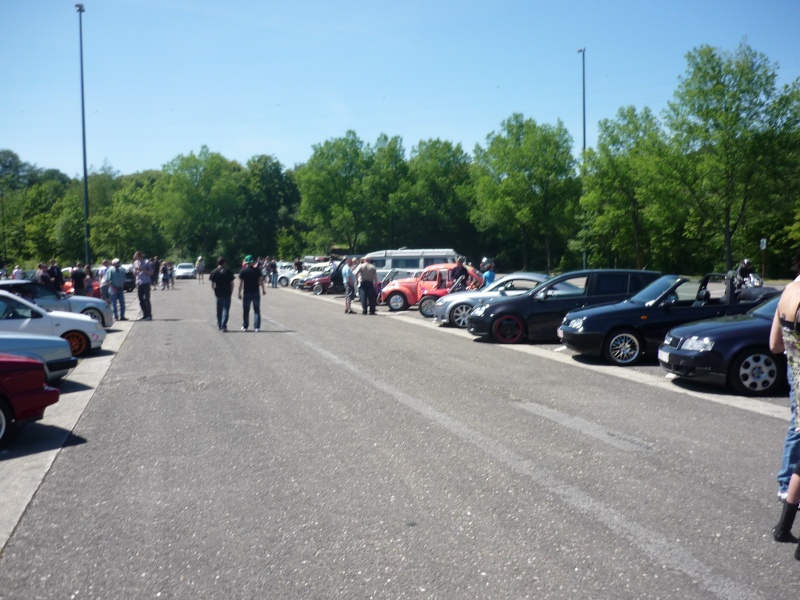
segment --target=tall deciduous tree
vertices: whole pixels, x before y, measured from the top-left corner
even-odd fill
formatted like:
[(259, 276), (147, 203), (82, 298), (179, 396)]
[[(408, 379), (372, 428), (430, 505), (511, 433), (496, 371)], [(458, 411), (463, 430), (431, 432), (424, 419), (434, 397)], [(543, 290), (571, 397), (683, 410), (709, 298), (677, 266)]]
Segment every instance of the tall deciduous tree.
[(523, 265), (527, 268), (534, 248), (543, 248), (548, 270), (552, 270), (555, 262), (555, 241), (563, 242), (562, 235), (567, 207), (574, 204), (579, 194), (575, 160), (571, 153), (572, 139), (560, 120), (556, 125), (540, 125), (531, 119), (525, 120), (522, 114), (515, 114), (501, 123), (501, 132), (489, 134), (485, 148), (476, 145), (475, 160), (476, 208), (472, 211), (473, 219), (478, 229), (503, 231), (509, 238), (518, 240), (521, 248)]
[(332, 139), (313, 147), (313, 152), (308, 162), (297, 169), (296, 177), (301, 196), (299, 216), (314, 234), (311, 242), (317, 249), (328, 250), (331, 246), (344, 242), (352, 252), (357, 248), (359, 240), (372, 218), (365, 196), (362, 181), (369, 173), (371, 158), (367, 149), (354, 131), (348, 131), (344, 137)]
[(653, 195), (653, 163), (663, 152), (665, 141), (658, 122), (648, 108), (638, 113), (632, 106), (618, 110), (617, 119), (600, 121), (597, 148), (587, 151), (583, 178), (584, 194), (580, 203), (586, 217), (582, 223), (581, 237), (592, 257), (590, 264), (609, 264), (612, 258), (642, 269), (648, 262), (650, 230), (647, 214), (648, 204)]
[(750, 212), (764, 206), (785, 162), (780, 141), (798, 130), (798, 80), (780, 89), (777, 85), (777, 66), (745, 44), (741, 44), (733, 54), (707, 46), (698, 47), (687, 55), (688, 67), (665, 114), (665, 122), (672, 133), (676, 151), (670, 154), (675, 160), (663, 163), (674, 182), (678, 193), (688, 198), (699, 215), (720, 234), (726, 267), (733, 267), (734, 237)]

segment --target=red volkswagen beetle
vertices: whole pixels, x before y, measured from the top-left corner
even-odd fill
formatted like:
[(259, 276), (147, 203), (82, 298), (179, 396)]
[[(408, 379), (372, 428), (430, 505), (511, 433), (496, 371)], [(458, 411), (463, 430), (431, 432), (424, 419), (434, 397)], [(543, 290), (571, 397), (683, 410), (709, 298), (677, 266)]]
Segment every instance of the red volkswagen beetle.
[[(455, 263), (442, 263), (429, 266), (417, 277), (392, 280), (382, 290), (382, 298), (391, 311), (405, 310), (410, 306), (420, 303), (420, 310), (423, 314), (430, 312), (425, 316), (432, 316), (434, 304), (438, 298), (448, 293), (456, 282), (450, 279), (450, 272), (455, 267)], [(477, 270), (470, 266), (466, 266), (471, 278), (467, 289), (479, 289), (483, 284), (483, 277)]]

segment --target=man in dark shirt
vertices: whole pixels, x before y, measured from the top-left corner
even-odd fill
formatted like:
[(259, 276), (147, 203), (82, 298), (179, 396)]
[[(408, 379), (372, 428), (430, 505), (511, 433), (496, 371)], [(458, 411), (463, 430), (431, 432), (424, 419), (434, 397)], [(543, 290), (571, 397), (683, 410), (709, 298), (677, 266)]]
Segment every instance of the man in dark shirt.
[(216, 297), (216, 309), (218, 329), (227, 333), (227, 324), (230, 310), (233, 287), (234, 275), (232, 271), (227, 268), (224, 257), (219, 257), (217, 261), (217, 268), (212, 271), (209, 276), (209, 281)]
[(259, 286), (263, 296), (266, 292), (263, 276), (260, 270), (254, 267), (254, 261), (252, 255), (247, 255), (244, 260), (246, 266), (240, 271), (239, 276), (238, 296), (243, 302), (243, 320), (242, 331), (247, 331), (249, 324), (249, 318), (250, 306), (252, 303), (254, 314), (254, 332), (259, 333), (261, 322)]
[(449, 279), (453, 282), (453, 286), (450, 291), (451, 292), (460, 291), (466, 289), (468, 280), (471, 277), (468, 270), (464, 265), (463, 258), (459, 257), (456, 262), (456, 266), (449, 271)]
[(53, 289), (58, 292), (62, 292), (63, 280), (63, 276), (60, 268), (57, 263), (55, 259), (50, 259), (50, 267), (48, 268), (48, 272), (51, 278)]
[(72, 271), (71, 278), (73, 285), (73, 295), (80, 296), (87, 295), (86, 290), (86, 281), (85, 283), (86, 275), (82, 263), (78, 262)]

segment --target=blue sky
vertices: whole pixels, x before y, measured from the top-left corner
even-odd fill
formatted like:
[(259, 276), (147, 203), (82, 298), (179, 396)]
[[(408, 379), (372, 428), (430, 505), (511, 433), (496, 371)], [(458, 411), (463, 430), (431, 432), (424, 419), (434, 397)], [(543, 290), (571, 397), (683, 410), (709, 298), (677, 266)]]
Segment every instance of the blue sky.
[[(731, 52), (743, 41), (778, 65), (781, 85), (800, 77), (800, 0), (547, 1), (487, 0), (327, 1), (218, 0), (84, 0), (83, 29), (87, 150), (90, 171), (106, 164), (124, 174), (160, 167), (180, 154), (197, 153), (202, 146), (244, 164), (253, 155), (272, 154), (287, 168), (306, 161), (317, 144), (354, 130), (365, 143), (373, 144), (381, 133), (402, 138), (408, 154), (419, 141), (437, 138), (458, 143), (469, 153), (515, 111), (544, 124), (561, 120), (571, 133), (577, 154), (582, 144), (581, 47), (586, 47), (587, 146), (595, 145), (598, 120), (614, 117), (621, 106), (649, 107), (659, 115), (673, 94), (686, 67), (685, 53), (705, 43)], [(2, 0), (0, 12), (0, 148), (13, 150), (24, 161), (74, 176), (82, 174), (78, 15), (73, 0)]]

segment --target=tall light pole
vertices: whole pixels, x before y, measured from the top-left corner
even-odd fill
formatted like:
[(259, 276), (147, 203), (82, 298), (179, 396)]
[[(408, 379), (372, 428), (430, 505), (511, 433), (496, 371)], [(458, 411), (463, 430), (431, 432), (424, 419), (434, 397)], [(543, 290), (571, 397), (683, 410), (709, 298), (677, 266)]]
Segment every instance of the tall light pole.
[(582, 56), (582, 89), (583, 111), (583, 151), (584, 157), (586, 150), (586, 109), (585, 66), (585, 55), (586, 49), (585, 47), (578, 50), (578, 51)]
[(80, 57), (81, 100), (82, 125), (83, 159), (83, 170), (84, 178), (83, 182), (84, 192), (84, 226), (85, 264), (90, 266), (91, 262), (89, 239), (90, 232), (89, 227), (88, 181), (88, 176), (86, 146), (85, 110), (84, 95), (83, 47), (82, 38), (82, 15), (84, 11), (84, 4), (76, 4), (75, 6), (79, 15), (79, 35)]

